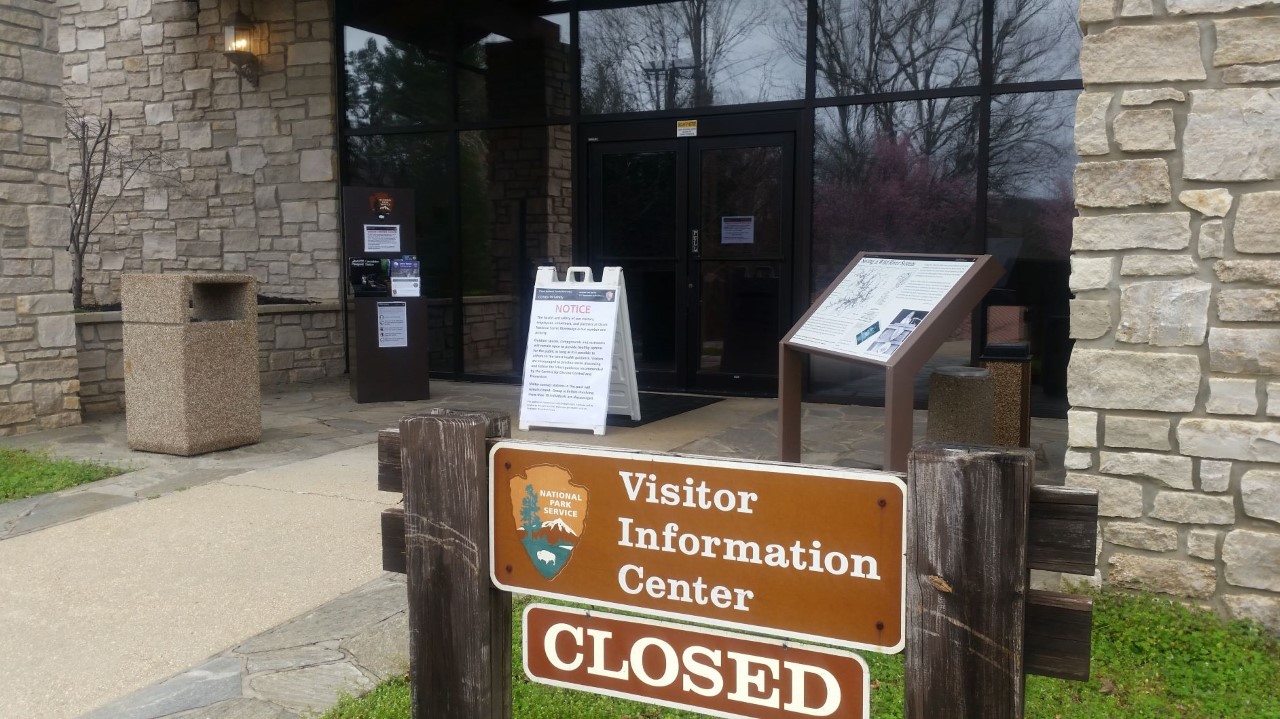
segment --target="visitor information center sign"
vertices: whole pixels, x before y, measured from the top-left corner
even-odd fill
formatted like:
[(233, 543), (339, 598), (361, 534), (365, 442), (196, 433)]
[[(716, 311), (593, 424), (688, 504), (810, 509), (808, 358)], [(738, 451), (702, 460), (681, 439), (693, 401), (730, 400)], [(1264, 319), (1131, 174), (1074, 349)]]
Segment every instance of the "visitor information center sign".
[(606, 267), (600, 282), (593, 281), (590, 268), (570, 267), (564, 281), (558, 281), (555, 267), (543, 267), (538, 270), (532, 303), (519, 415), (519, 429), (526, 430), (533, 426), (557, 428), (590, 429), (597, 435), (604, 435), (607, 415), (610, 411), (640, 419), (639, 400), (624, 280), (621, 268)]
[(973, 266), (973, 260), (968, 258), (928, 259), (865, 256), (837, 283), (826, 297), (787, 339), (789, 344), (877, 363), (885, 363), (904, 345), (928, 314), (932, 312)]
[(857, 719), (869, 716), (869, 679), (865, 660), (851, 653), (635, 618), (533, 603), (524, 609), (522, 650), (525, 673), (536, 682), (726, 717), (750, 716), (759, 719), (796, 719), (802, 717)]
[(904, 483), (894, 475), (865, 471), (500, 441), (490, 453), (490, 569), (495, 586), (511, 591), (582, 602), (788, 638), (887, 653), (903, 648), (905, 558)]

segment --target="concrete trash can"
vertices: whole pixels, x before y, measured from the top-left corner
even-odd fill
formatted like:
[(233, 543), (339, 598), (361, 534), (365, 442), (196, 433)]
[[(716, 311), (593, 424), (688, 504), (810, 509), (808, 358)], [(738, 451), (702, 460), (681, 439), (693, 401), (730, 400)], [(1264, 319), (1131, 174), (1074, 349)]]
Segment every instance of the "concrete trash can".
[(946, 366), (935, 369), (930, 377), (926, 436), (929, 441), (958, 444), (991, 445), (993, 440), (994, 384), (990, 371), (983, 368), (964, 366)]
[(258, 365), (256, 283), (252, 276), (229, 274), (124, 274), (121, 285), (127, 439), (131, 449), (187, 456), (259, 442), (262, 429)]

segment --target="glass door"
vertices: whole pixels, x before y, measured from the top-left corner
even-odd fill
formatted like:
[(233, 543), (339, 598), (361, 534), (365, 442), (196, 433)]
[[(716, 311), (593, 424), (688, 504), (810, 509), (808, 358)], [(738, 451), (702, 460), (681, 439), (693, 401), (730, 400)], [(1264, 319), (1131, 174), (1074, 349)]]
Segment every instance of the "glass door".
[(788, 268), (793, 228), (793, 150), (791, 134), (691, 140), (690, 163), (690, 276), (697, 309), (691, 345), (691, 389), (764, 394), (775, 390), (778, 358), (777, 343), (786, 330), (785, 298), (789, 297)]
[(590, 265), (598, 271), (605, 266), (622, 266), (626, 283), (640, 388), (755, 394), (769, 394), (776, 390), (777, 344), (786, 328), (794, 212), (794, 135), (787, 133), (592, 143), (588, 144), (587, 216)]
[(623, 267), (639, 384), (645, 389), (685, 389), (687, 382), (685, 361), (687, 263), (684, 249), (686, 202), (685, 146), (676, 140), (593, 143), (589, 152), (588, 215), (591, 265), (598, 274), (605, 265)]

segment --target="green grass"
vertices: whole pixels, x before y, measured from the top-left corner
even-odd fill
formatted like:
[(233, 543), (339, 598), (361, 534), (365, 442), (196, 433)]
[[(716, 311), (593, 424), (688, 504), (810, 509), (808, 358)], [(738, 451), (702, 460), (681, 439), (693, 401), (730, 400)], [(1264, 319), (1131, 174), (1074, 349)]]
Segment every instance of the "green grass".
[[(1224, 622), (1213, 614), (1154, 597), (1103, 591), (1095, 595), (1095, 606), (1091, 679), (1087, 682), (1072, 682), (1040, 677), (1027, 677), (1027, 718), (1032, 719), (1165, 719), (1172, 716), (1188, 719), (1280, 719), (1280, 645), (1254, 624)], [(519, 661), (519, 614), (517, 610), (513, 659), (513, 719), (693, 719), (699, 715), (534, 684), (525, 679)], [(323, 719), (406, 719), (409, 715), (408, 684), (395, 678), (362, 699), (345, 698)], [(902, 718), (903, 657), (865, 654), (870, 669), (873, 719)]]
[(45, 454), (19, 450), (0, 448), (0, 503), (51, 492), (120, 474), (127, 470), (101, 463), (51, 458)]

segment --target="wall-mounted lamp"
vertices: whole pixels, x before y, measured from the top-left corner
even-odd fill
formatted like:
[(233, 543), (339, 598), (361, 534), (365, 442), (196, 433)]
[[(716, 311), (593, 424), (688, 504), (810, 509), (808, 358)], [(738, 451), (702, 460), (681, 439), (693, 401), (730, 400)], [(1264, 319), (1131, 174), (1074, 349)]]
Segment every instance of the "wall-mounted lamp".
[(238, 9), (229, 22), (224, 25), (224, 53), (239, 76), (245, 79), (256, 88), (260, 69), (260, 57), (264, 48), (263, 36), (265, 32), (263, 27)]

